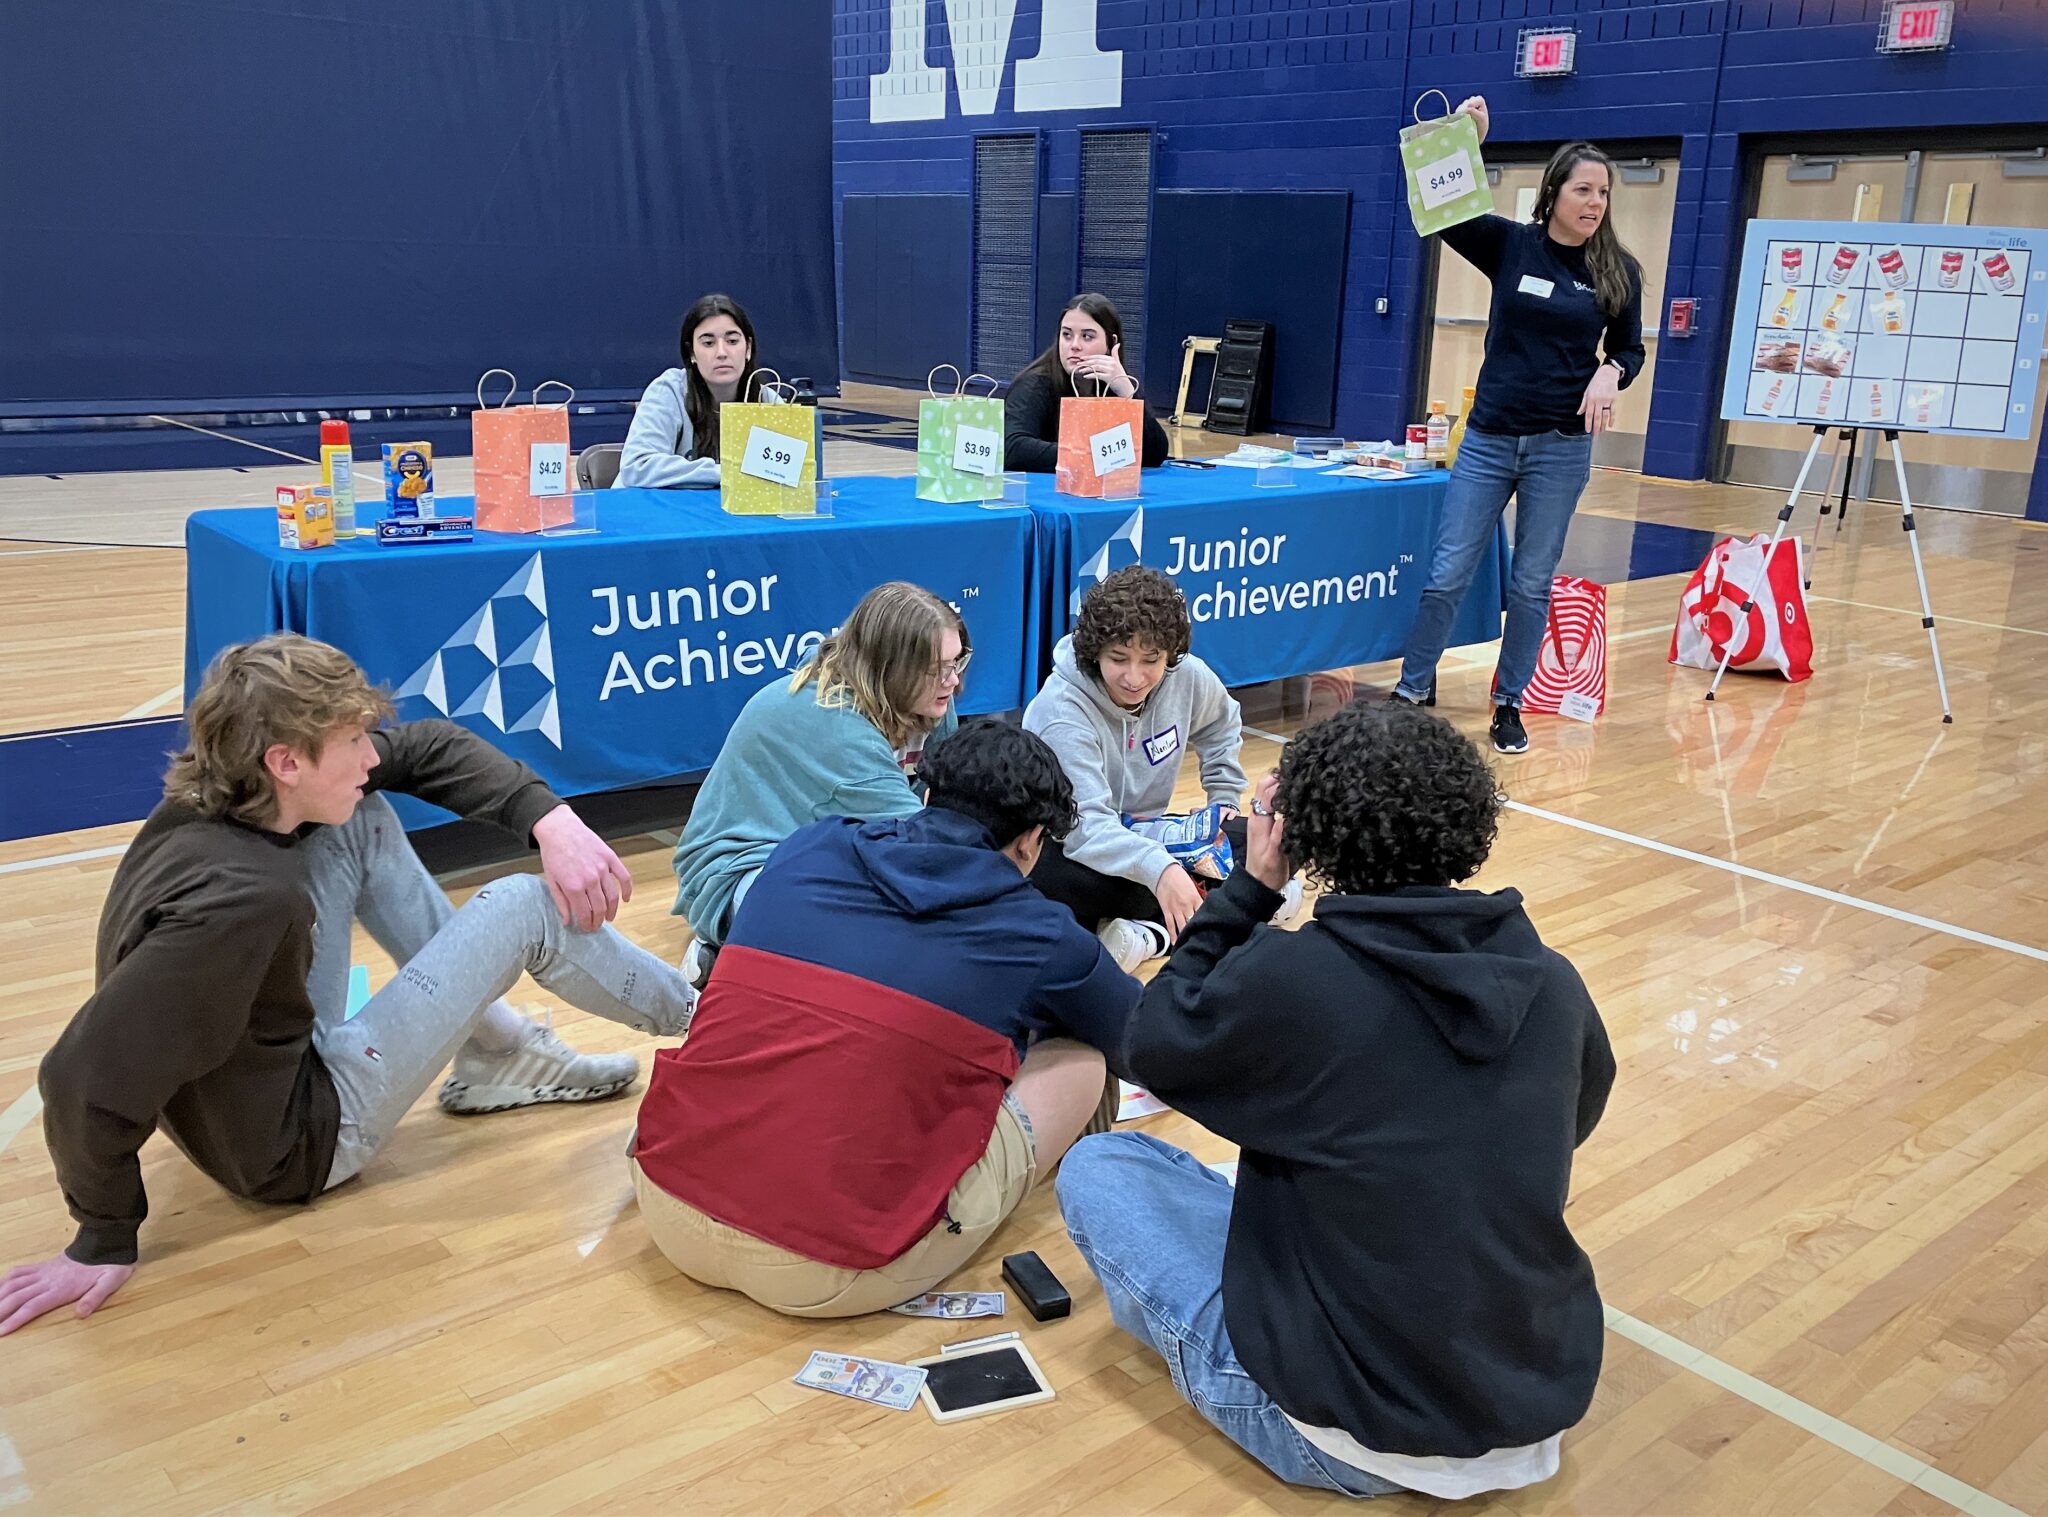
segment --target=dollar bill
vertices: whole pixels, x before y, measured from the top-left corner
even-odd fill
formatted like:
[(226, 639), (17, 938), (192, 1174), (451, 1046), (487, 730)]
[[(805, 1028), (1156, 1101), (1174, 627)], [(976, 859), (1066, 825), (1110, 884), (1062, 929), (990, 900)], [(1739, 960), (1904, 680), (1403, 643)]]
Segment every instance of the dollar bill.
[(927, 1377), (926, 1369), (883, 1361), (814, 1351), (806, 1365), (793, 1378), (799, 1384), (896, 1410), (907, 1410), (915, 1404)]
[(895, 1314), (918, 1317), (961, 1319), (1005, 1315), (1006, 1299), (1004, 1292), (938, 1292), (923, 1295), (888, 1309)]

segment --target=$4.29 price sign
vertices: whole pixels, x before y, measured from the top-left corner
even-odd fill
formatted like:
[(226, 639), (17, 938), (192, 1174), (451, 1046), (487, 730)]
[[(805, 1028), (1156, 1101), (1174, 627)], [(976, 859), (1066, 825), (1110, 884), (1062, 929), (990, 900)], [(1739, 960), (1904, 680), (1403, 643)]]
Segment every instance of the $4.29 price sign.
[(1423, 166), (1415, 171), (1424, 208), (1434, 210), (1470, 192), (1477, 181), (1470, 155), (1462, 148), (1448, 156)]
[(1101, 477), (1133, 465), (1137, 460), (1131, 425), (1124, 423), (1090, 436), (1089, 441), (1096, 476)]
[(530, 448), (529, 494), (536, 497), (554, 497), (568, 493), (567, 473), (568, 443), (533, 443)]
[(741, 464), (741, 473), (793, 488), (799, 484), (810, 446), (809, 440), (789, 436), (755, 425), (749, 432)]
[(995, 432), (982, 428), (962, 426), (958, 430), (952, 465), (957, 471), (988, 477), (1000, 472), (997, 461), (1000, 439)]

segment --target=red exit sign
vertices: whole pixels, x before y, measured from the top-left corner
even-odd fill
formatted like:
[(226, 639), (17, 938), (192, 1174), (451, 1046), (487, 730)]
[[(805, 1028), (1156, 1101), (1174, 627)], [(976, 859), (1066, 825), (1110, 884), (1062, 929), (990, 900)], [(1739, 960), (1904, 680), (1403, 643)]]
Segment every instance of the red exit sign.
[(1951, 44), (1955, 0), (1890, 0), (1884, 15), (1878, 49), (1888, 53), (1934, 51), (1948, 48)]
[(1517, 77), (1554, 77), (1571, 75), (1575, 71), (1577, 33), (1575, 28), (1530, 28), (1520, 32), (1516, 68)]

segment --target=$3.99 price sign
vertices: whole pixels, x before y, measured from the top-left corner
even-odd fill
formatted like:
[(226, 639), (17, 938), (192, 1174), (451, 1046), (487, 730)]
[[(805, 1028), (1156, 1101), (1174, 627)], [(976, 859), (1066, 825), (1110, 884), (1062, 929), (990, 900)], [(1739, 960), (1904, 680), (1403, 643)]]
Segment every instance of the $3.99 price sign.
[(741, 465), (741, 473), (793, 488), (799, 484), (810, 446), (807, 440), (788, 436), (756, 425), (750, 429)]
[(1130, 423), (1123, 423), (1090, 436), (1089, 441), (1096, 476), (1101, 477), (1133, 465), (1137, 459)]
[(1424, 208), (1433, 210), (1468, 193), (1477, 181), (1469, 154), (1461, 149), (1448, 156), (1426, 165), (1415, 171)]
[(961, 426), (958, 431), (952, 464), (956, 470), (985, 477), (998, 473), (997, 453), (1000, 440), (994, 432), (983, 428)]

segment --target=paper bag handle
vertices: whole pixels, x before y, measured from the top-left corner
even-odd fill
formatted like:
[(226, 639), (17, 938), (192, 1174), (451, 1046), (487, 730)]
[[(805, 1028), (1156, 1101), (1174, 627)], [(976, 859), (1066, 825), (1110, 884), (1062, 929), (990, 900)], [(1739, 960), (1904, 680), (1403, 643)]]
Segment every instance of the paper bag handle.
[(568, 392), (568, 400), (556, 404), (565, 409), (574, 399), (576, 393), (573, 387), (562, 381), (549, 380), (542, 383), (532, 390), (532, 403), (537, 406), (544, 404), (538, 398), (542, 391), (554, 387), (561, 388)]
[(938, 372), (950, 370), (956, 375), (956, 384), (952, 395), (956, 397), (961, 394), (964, 383), (959, 366), (949, 363), (942, 363), (931, 370), (928, 374), (927, 382), (928, 394), (933, 398), (941, 398), (933, 382)]
[[(751, 371), (747, 378), (748, 383), (758, 380), (762, 374), (774, 375), (773, 382), (762, 382), (755, 387), (756, 397), (763, 395), (771, 388), (787, 392), (785, 403), (794, 403), (796, 396), (794, 386), (783, 380), (778, 371), (765, 367)], [(745, 384), (741, 393), (745, 394)]]
[(987, 375), (978, 372), (968, 375), (962, 383), (961, 389), (963, 393), (967, 385), (971, 385), (977, 379), (985, 381), (990, 385), (989, 398), (993, 398), (1000, 388), (1000, 382)]
[(512, 387), (505, 398), (498, 403), (499, 408), (511, 405), (517, 391), (517, 380), (512, 371), (502, 368), (492, 368), (484, 372), (478, 382), (476, 390), (479, 410), (493, 408), (485, 400), (483, 392), (486, 383), (492, 374), (503, 374), (511, 381)]
[(1412, 109), (1413, 117), (1417, 124), (1421, 124), (1423, 119), (1420, 114), (1423, 102), (1432, 94), (1444, 101), (1444, 110), (1441, 117), (1432, 119), (1448, 119), (1452, 114), (1451, 106), (1447, 95), (1441, 89), (1431, 89), (1422, 93), (1417, 99)]
[(1097, 385), (1097, 392), (1092, 396), (1082, 396), (1073, 373), (1069, 371), (1068, 376), (1070, 385), (1076, 398), (1110, 398), (1110, 389), (1107, 381), (1097, 378), (1091, 381)]

